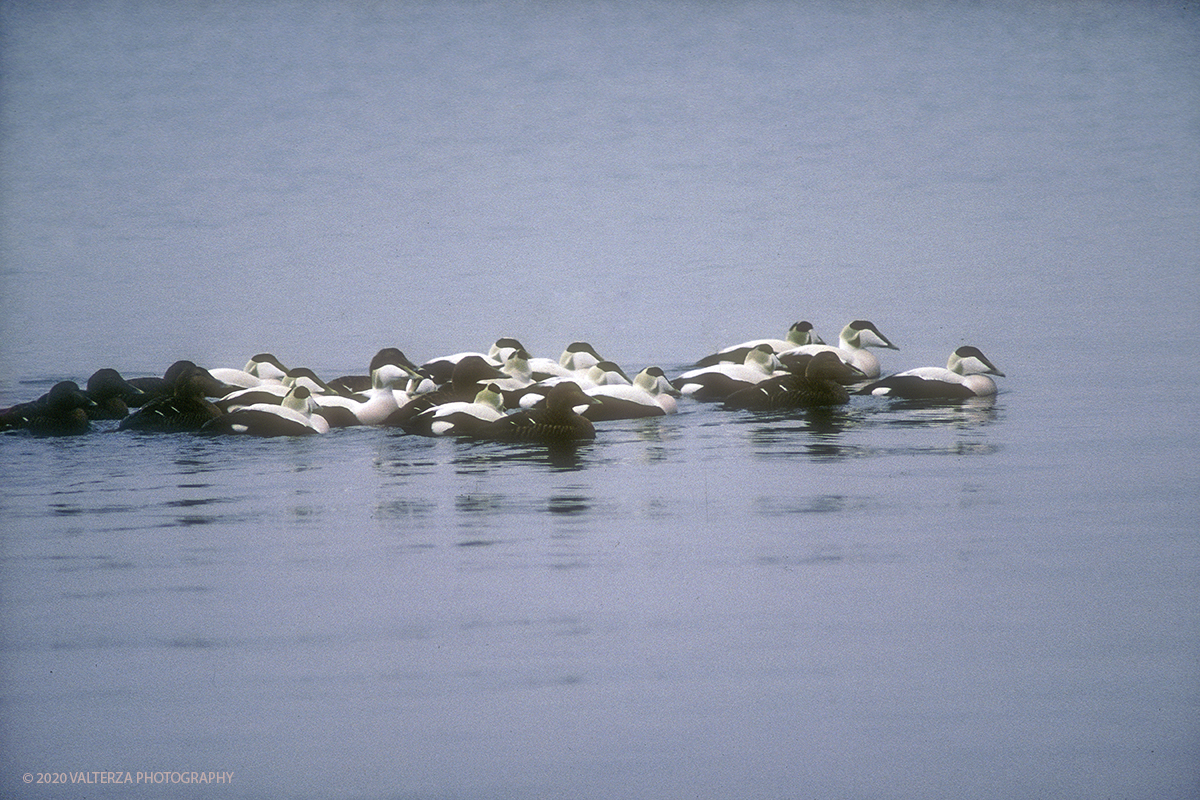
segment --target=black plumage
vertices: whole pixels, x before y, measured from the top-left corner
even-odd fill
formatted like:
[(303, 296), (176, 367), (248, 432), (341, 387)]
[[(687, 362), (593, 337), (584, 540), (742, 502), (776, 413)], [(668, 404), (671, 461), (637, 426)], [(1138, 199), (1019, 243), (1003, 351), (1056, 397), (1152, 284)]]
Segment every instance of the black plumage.
[(23, 429), (35, 434), (52, 436), (84, 434), (91, 430), (87, 410), (95, 407), (95, 403), (72, 381), (63, 381), (54, 385), (49, 392), (36, 400), (0, 411), (0, 431)]
[(161, 394), (122, 420), (118, 430), (128, 430), (167, 433), (199, 430), (206, 422), (222, 415), (221, 410), (206, 397), (221, 392), (223, 385), (202, 368), (194, 366), (182, 368), (176, 377), (170, 394)]
[(95, 372), (88, 380), (86, 386), (86, 393), (96, 406), (85, 410), (91, 420), (108, 420), (121, 419), (128, 415), (130, 407), (140, 406), (145, 398), (145, 393), (123, 378), (115, 369), (104, 368)]

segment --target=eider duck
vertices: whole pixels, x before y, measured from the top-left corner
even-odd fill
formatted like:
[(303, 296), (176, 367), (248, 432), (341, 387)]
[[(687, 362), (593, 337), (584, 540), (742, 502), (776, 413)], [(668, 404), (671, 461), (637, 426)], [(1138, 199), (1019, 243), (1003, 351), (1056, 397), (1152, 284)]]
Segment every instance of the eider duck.
[(507, 393), (520, 391), (529, 387), (535, 383), (529, 361), (532, 356), (525, 350), (521, 348), (509, 353), (499, 368), (507, 377), (500, 378), (492, 382), (503, 392)]
[(199, 430), (205, 423), (220, 416), (223, 411), (206, 398), (224, 390), (226, 386), (214, 379), (208, 371), (193, 365), (190, 369), (186, 369), (177, 376), (171, 394), (158, 396), (121, 420), (118, 429), (167, 433)]
[(479, 391), (481, 386), (497, 379), (509, 377), (481, 355), (468, 355), (455, 364), (450, 382), (432, 391), (417, 395), (389, 415), (381, 424), (391, 427), (404, 427), (407, 422), (425, 410), (448, 402), (471, 401)]
[(109, 368), (99, 369), (89, 377), (86, 386), (86, 393), (96, 406), (85, 410), (91, 420), (118, 420), (128, 415), (130, 407), (140, 406), (145, 393), (124, 379), (116, 370)]
[(946, 368), (934, 367), (917, 368), (899, 373), (869, 384), (855, 394), (871, 395), (914, 400), (959, 400), (974, 397), (995, 395), (997, 391), (996, 383), (987, 375), (1004, 376), (980, 350), (973, 346), (961, 346), (950, 355)]
[(489, 358), (497, 362), (502, 363), (506, 362), (512, 355), (518, 351), (525, 351), (524, 347), (519, 340), (511, 337), (502, 337), (497, 339), (489, 349), (488, 354)]
[(542, 381), (552, 378), (572, 377), (576, 374), (586, 370), (604, 360), (590, 343), (577, 341), (568, 345), (561, 354), (557, 362), (548, 358), (530, 358), (529, 363), (534, 381)]
[(485, 427), (504, 416), (503, 394), (500, 388), (493, 383), (480, 390), (472, 401), (454, 401), (426, 409), (407, 422), (403, 427), (406, 432), (426, 436), (480, 436)]
[[(178, 360), (169, 366), (161, 377), (137, 377), (128, 379), (128, 383), (142, 392), (141, 396), (135, 396), (132, 403), (127, 401), (130, 406), (143, 406), (156, 399), (173, 394), (179, 377), (196, 370), (202, 370), (211, 377), (210, 373), (189, 360)], [(207, 386), (208, 397), (221, 397), (238, 388), (224, 383), (214, 378)]]
[(685, 372), (673, 381), (672, 385), (685, 396), (702, 401), (720, 401), (737, 391), (753, 385), (781, 373), (781, 362), (770, 345), (763, 344), (757, 346), (748, 352), (742, 364), (723, 362), (710, 366)]
[(419, 373), (419, 369), (400, 349), (393, 347), (385, 347), (378, 351), (371, 361), (366, 375), (352, 375), (340, 376), (328, 382), (329, 386), (338, 393), (342, 395), (365, 392), (371, 389), (373, 385), (373, 372), (384, 364), (390, 364), (401, 369), (418, 381), (427, 378)]
[(280, 383), (286, 377), (288, 370), (275, 356), (269, 353), (259, 353), (252, 357), (242, 370), (227, 368), (209, 369), (210, 374), (218, 380), (231, 386), (242, 388), (252, 388), (265, 383)]
[(513, 353), (524, 348), (517, 339), (509, 337), (502, 337), (492, 344), (487, 353), (472, 351), (461, 352), (435, 358), (427, 361), (420, 366), (420, 371), (439, 385), (451, 382), (454, 366), (468, 356), (475, 356), (481, 358), (491, 365), (498, 367), (504, 364)]
[(329, 433), (330, 425), (319, 413), (308, 386), (298, 385), (289, 392), (280, 404), (268, 403), (255, 404), (234, 410), (208, 422), (201, 428), (201, 432), (207, 434), (233, 434), (266, 437), (295, 436)]
[(585, 390), (586, 394), (596, 400), (595, 404), (588, 406), (581, 414), (594, 422), (623, 419), (633, 419), (677, 413), (678, 407), (675, 398), (679, 393), (669, 382), (661, 368), (652, 365), (636, 375), (631, 385), (615, 384), (604, 384)]
[(49, 436), (77, 435), (87, 433), (90, 429), (88, 410), (96, 405), (73, 380), (56, 383), (45, 395), (33, 401), (13, 406), (0, 412), (0, 431), (24, 429), (36, 435)]
[(723, 407), (727, 409), (766, 410), (778, 410), (832, 406), (846, 404), (850, 395), (843, 384), (861, 381), (864, 377), (859, 369), (842, 361), (834, 352), (823, 352), (812, 356), (803, 356), (804, 363), (798, 363), (790, 374), (766, 380), (754, 386), (739, 391), (726, 398)]
[(532, 408), (542, 404), (550, 389), (561, 382), (573, 382), (586, 391), (601, 386), (614, 386), (619, 385), (630, 386), (632, 382), (615, 362), (601, 361), (588, 368), (571, 371), (568, 375), (548, 378), (530, 385), (522, 390), (506, 393), (506, 404), (511, 407)]
[(699, 368), (713, 365), (722, 362), (742, 363), (750, 350), (763, 344), (769, 345), (777, 354), (802, 346), (824, 344), (823, 340), (816, 334), (813, 325), (807, 321), (799, 321), (792, 324), (784, 340), (776, 339), (758, 339), (731, 346), (704, 357), (696, 362), (695, 367)]
[(595, 438), (595, 430), (592, 422), (575, 411), (575, 406), (592, 404), (596, 401), (585, 394), (578, 384), (571, 382), (563, 382), (552, 387), (546, 396), (545, 406), (519, 411), (496, 420), (479, 431), (478, 437), (501, 441), (525, 441), (552, 444), (591, 440)]
[(847, 325), (839, 334), (839, 344), (837, 348), (824, 345), (805, 345), (780, 354), (781, 359), (788, 354), (797, 354), (814, 355), (820, 352), (835, 352), (845, 362), (859, 369), (867, 379), (878, 377), (880, 373), (880, 366), (877, 358), (865, 348), (875, 347), (899, 350), (877, 328), (873, 323), (865, 320), (855, 320)]
[[(389, 416), (399, 408), (398, 397), (407, 402), (412, 396), (403, 388), (416, 373), (406, 365), (387, 359), (372, 361), (371, 388), (366, 391), (349, 396), (333, 393), (314, 393), (313, 397), (319, 413), (327, 419), (333, 427), (344, 427), (350, 425), (381, 426)], [(338, 412), (350, 415), (349, 419), (343, 420), (334, 415)]]

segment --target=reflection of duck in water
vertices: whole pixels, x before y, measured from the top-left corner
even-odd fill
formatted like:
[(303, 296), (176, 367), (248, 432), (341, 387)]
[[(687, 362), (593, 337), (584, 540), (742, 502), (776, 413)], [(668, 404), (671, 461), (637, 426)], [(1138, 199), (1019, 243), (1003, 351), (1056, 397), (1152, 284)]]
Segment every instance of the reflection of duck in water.
[(807, 345), (820, 345), (825, 343), (815, 332), (812, 323), (805, 321), (798, 321), (791, 326), (785, 340), (773, 339), (758, 339), (731, 346), (704, 357), (696, 362), (695, 367), (699, 368), (714, 365), (721, 362), (743, 363), (747, 353), (760, 345), (767, 344), (776, 354)]
[(956, 349), (949, 357), (946, 368), (928, 367), (909, 370), (869, 384), (855, 393), (895, 398), (923, 400), (957, 400), (995, 395), (997, 391), (996, 383), (987, 375), (1004, 376), (977, 347), (963, 346)]
[(551, 443), (564, 443), (595, 439), (595, 429), (590, 421), (575, 411), (576, 406), (591, 404), (597, 402), (584, 393), (577, 383), (563, 382), (553, 386), (547, 394), (544, 406), (523, 410), (496, 420), (480, 431), (480, 437), (503, 441), (525, 441)]
[[(874, 378), (880, 375), (880, 366), (877, 358), (867, 349), (872, 347), (899, 350), (877, 328), (873, 323), (865, 320), (857, 320), (850, 323), (840, 332), (838, 348), (825, 345), (806, 345), (786, 352), (814, 355), (820, 352), (834, 352), (845, 362), (861, 370), (865, 378)], [(786, 354), (780, 353), (781, 358)]]
[(39, 435), (75, 435), (89, 432), (90, 424), (87, 410), (95, 407), (95, 403), (72, 381), (63, 381), (54, 385), (49, 392), (36, 400), (14, 406), (0, 412), (0, 431), (24, 429)]
[(855, 367), (845, 363), (835, 353), (826, 351), (805, 358), (807, 363), (797, 362), (790, 374), (770, 379), (730, 395), (723, 404), (726, 409), (777, 410), (800, 408), (826, 407), (845, 404), (849, 401), (849, 394), (843, 384), (863, 379), (862, 372)]

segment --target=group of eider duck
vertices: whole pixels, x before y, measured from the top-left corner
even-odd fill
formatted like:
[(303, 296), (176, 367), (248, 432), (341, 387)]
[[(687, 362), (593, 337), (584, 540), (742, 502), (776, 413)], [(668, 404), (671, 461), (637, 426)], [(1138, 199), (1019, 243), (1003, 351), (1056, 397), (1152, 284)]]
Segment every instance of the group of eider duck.
[(837, 346), (826, 345), (806, 321), (794, 323), (783, 339), (760, 339), (731, 346), (697, 360), (695, 367), (670, 380), (659, 366), (648, 367), (630, 379), (620, 366), (603, 358), (586, 342), (571, 343), (557, 360), (533, 357), (516, 339), (499, 338), (487, 352), (465, 352), (436, 358), (417, 366), (395, 347), (379, 350), (365, 375), (348, 375), (325, 381), (308, 368), (287, 368), (269, 353), (253, 356), (243, 369), (203, 368), (189, 361), (177, 361), (160, 377), (126, 379), (113, 369), (100, 369), (82, 389), (72, 381), (59, 382), (41, 398), (0, 411), (0, 431), (24, 430), (44, 436), (88, 433), (94, 420), (119, 420), (117, 430), (265, 436), (319, 435), (342, 426), (396, 427), (410, 434), (502, 441), (568, 442), (595, 439), (595, 422), (675, 414), (679, 397), (722, 405), (726, 409), (773, 411), (835, 406), (848, 403), (851, 394), (929, 401), (958, 401), (997, 393), (991, 375), (1004, 376), (974, 345), (954, 349), (945, 367), (923, 367), (880, 378), (880, 363), (870, 348), (899, 349), (869, 321), (857, 320), (842, 329)]

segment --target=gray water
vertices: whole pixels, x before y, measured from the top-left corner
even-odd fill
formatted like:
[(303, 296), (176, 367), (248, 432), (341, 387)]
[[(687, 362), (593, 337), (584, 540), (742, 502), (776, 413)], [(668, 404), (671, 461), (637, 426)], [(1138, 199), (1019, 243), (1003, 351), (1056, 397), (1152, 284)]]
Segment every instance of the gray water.
[[(862, 397), (831, 414), (751, 415), (685, 402), (673, 418), (600, 424), (597, 441), (566, 454), (354, 428), (295, 442), (95, 433), (67, 440), (0, 435), (0, 794), (6, 797), (472, 798), (1186, 798), (1200, 796), (1200, 571), (1197, 366), (1200, 299), (1200, 14), (1183, 4), (921, 3), (263, 3), (0, 3), (0, 406), (111, 365), (126, 375), (158, 374), (177, 358), (234, 367), (261, 350), (329, 376), (361, 371), (378, 348), (397, 345), (418, 361), (516, 336), (541, 357), (583, 338), (630, 371), (658, 363), (674, 374), (708, 351), (810, 319), (828, 342), (848, 320), (870, 318), (902, 349), (880, 354), (885, 372), (941, 363), (956, 345), (977, 344), (1006, 374), (995, 402), (913, 410)], [(233, 772), (227, 785), (70, 784), (90, 772)]]

